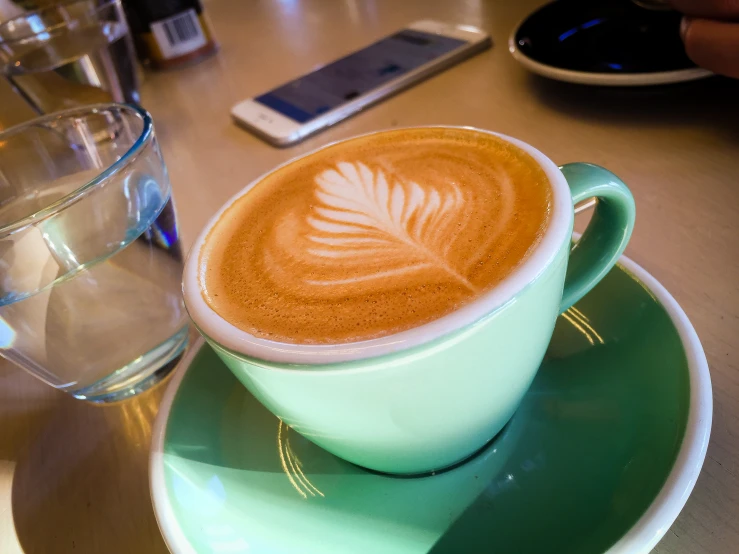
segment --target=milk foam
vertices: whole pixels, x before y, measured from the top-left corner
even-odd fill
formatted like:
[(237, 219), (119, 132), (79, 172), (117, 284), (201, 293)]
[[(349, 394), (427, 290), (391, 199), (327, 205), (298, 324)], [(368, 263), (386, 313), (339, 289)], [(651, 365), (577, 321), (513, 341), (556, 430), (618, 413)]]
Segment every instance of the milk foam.
[[(473, 291), (477, 288), (471, 283), (446, 260), (451, 242), (444, 243), (445, 231), (454, 233), (455, 222), (464, 204), (463, 194), (457, 185), (452, 185), (449, 190), (440, 192), (432, 187), (423, 188), (414, 182), (390, 181), (381, 169), (374, 171), (361, 162), (339, 162), (336, 169), (329, 169), (318, 175), (315, 194), (318, 205), (306, 219), (312, 230), (304, 239), (319, 245), (307, 247), (304, 253), (317, 259), (313, 262), (322, 266), (335, 263), (345, 265), (371, 259), (379, 263), (380, 267), (368, 268), (348, 279), (334, 277), (321, 281), (307, 279), (312, 284), (331, 286), (337, 283), (352, 283), (382, 279), (428, 267), (438, 267)], [(419, 261), (408, 265), (410, 259)]]
[(548, 222), (551, 191), (545, 174), (525, 152), (486, 133), (470, 141), (470, 132), (451, 129), (415, 129), (389, 132), (334, 145), (272, 173), (229, 208), (210, 233), (200, 261), (206, 266), (201, 284), (205, 300), (222, 317), (254, 335), (284, 342), (313, 343), (340, 343), (379, 337), (431, 321), (461, 306), (496, 284), (516, 267), (539, 240)]

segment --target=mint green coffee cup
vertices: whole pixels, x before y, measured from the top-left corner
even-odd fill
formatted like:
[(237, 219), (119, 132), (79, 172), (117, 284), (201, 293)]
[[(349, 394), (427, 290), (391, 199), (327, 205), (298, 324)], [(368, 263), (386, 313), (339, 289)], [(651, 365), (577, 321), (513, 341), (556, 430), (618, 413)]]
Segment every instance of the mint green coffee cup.
[[(355, 464), (378, 471), (399, 474), (417, 474), (443, 469), (466, 459), (495, 437), (511, 418), (533, 380), (551, 338), (557, 316), (593, 288), (615, 264), (631, 236), (635, 214), (634, 200), (626, 185), (610, 172), (592, 164), (576, 163), (559, 167), (536, 149), (516, 139), (492, 133), (525, 151), (536, 160), (550, 181), (553, 197), (550, 223), (537, 246), (512, 273), (498, 285), (461, 308), (430, 323), (377, 339), (337, 345), (305, 345), (282, 343), (258, 338), (230, 324), (210, 308), (200, 291), (200, 252), (210, 229), (228, 207), (251, 188), (261, 177), (233, 197), (211, 220), (193, 245), (185, 266), (183, 286), (185, 304), (196, 326), (228, 367), (253, 395), (286, 424), (328, 451)], [(590, 223), (577, 245), (571, 245), (575, 203), (594, 197), (599, 199)]]

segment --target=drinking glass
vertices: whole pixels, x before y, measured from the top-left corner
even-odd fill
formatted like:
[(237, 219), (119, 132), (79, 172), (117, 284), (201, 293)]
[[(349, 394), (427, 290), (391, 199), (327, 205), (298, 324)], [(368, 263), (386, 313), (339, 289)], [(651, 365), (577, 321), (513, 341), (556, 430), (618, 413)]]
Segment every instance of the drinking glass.
[(139, 102), (138, 81), (132, 41), (120, 0), (76, 0), (46, 7), (29, 12), (0, 24), (0, 73), (4, 74), (21, 96), (40, 114), (66, 109), (82, 105), (109, 102)]
[(114, 401), (142, 391), (163, 378), (170, 371), (186, 346), (188, 335), (187, 317), (181, 295), (182, 257), (169, 178), (154, 133), (151, 115), (136, 106), (108, 104), (74, 109), (32, 120), (0, 133), (0, 353), (43, 381), (76, 397), (96, 402)]

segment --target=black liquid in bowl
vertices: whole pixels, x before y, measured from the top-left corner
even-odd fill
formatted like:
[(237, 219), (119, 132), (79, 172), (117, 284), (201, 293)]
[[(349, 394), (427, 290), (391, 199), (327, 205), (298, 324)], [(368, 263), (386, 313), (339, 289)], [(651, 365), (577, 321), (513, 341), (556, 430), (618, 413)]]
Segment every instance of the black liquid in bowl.
[(558, 0), (541, 8), (524, 21), (516, 32), (514, 39), (520, 52), (537, 62), (562, 69), (591, 73), (629, 74), (663, 72), (690, 69), (696, 67), (686, 54), (679, 33), (681, 14), (674, 11), (649, 10), (638, 6), (629, 0)]

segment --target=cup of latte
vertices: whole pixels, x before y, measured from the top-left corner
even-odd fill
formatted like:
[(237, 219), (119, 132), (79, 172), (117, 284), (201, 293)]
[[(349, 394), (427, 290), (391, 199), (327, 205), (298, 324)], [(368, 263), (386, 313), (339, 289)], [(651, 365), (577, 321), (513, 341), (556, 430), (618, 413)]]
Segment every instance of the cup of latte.
[[(421, 127), (378, 132), (329, 145), (284, 164), (245, 187), (214, 216), (195, 243), (186, 263), (183, 286), (186, 306), (197, 327), (237, 378), (270, 410), (286, 424), (331, 453), (368, 469), (397, 474), (416, 474), (440, 470), (465, 460), (497, 435), (512, 416), (532, 382), (549, 343), (557, 317), (590, 290), (608, 272), (624, 249), (634, 225), (635, 208), (631, 193), (617, 177), (601, 167), (580, 163), (558, 167), (538, 150), (516, 139), (472, 128)], [(599, 200), (588, 228), (574, 247), (571, 242), (575, 202), (594, 197)]]

